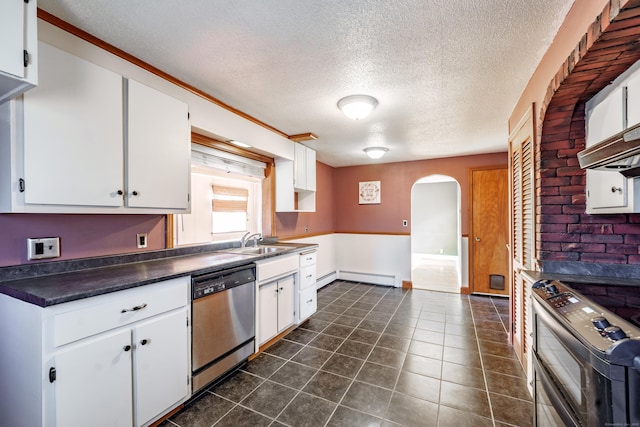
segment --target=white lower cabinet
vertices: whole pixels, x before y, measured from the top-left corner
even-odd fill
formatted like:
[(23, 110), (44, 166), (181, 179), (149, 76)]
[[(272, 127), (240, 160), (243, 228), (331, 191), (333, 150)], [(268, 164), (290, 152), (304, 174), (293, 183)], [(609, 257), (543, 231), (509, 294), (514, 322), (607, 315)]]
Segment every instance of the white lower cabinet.
[(188, 346), (188, 337), (186, 325), (187, 311), (185, 307), (176, 311), (162, 315), (142, 323), (134, 328), (133, 333), (134, 357), (134, 396), (136, 425), (143, 425), (175, 404), (189, 394), (188, 376), (189, 372), (189, 355), (185, 350)]
[(131, 351), (125, 348), (131, 348), (131, 334), (129, 330), (120, 330), (112, 333), (106, 333), (94, 338), (89, 338), (59, 351), (55, 356), (55, 364), (56, 378), (54, 382), (55, 390), (55, 417), (57, 426), (74, 426), (99, 425), (130, 426), (133, 420)]
[(0, 402), (0, 424), (15, 427), (47, 426), (52, 427), (117, 426), (140, 426), (149, 425), (190, 397), (189, 300), (190, 278), (188, 276), (43, 308), (0, 294), (0, 312), (13, 322), (0, 322), (0, 375), (6, 380), (0, 383), (0, 394), (9, 397)]
[(258, 323), (259, 329), (259, 344), (263, 344), (294, 323), (295, 287), (294, 275), (291, 275), (286, 277), (260, 286), (259, 291), (260, 314)]
[(300, 254), (300, 270), (299, 277), (298, 306), (299, 306), (297, 322), (301, 323), (317, 311), (316, 262), (317, 254), (314, 249), (313, 251), (304, 252)]

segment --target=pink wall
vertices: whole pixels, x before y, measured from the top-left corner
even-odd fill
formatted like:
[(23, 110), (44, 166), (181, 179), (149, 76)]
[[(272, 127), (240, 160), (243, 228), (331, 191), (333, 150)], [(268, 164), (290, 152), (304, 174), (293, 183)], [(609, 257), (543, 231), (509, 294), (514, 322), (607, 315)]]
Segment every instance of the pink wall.
[[(368, 233), (387, 233), (402, 234), (411, 232), (411, 227), (402, 227), (402, 219), (411, 220), (411, 190), (414, 183), (419, 179), (426, 176), (436, 174), (448, 175), (457, 180), (461, 187), (462, 215), (462, 233), (467, 234), (469, 229), (468, 184), (469, 168), (502, 165), (506, 165), (508, 161), (507, 152), (480, 155), (384, 164), (380, 164), (335, 168), (317, 162), (317, 186), (316, 213), (276, 213), (277, 235), (281, 238), (303, 237), (307, 235), (337, 232)], [(358, 184), (362, 181), (381, 181), (381, 205), (358, 205)], [(304, 231), (305, 225), (309, 225), (309, 232)]]
[[(316, 161), (316, 212), (282, 213), (276, 213), (276, 229), (275, 234), (281, 239), (285, 238), (302, 237), (308, 235), (332, 233), (334, 230), (334, 216), (335, 218), (333, 191), (335, 168)], [(308, 224), (308, 231), (304, 230)]]
[[(335, 232), (392, 233), (411, 233), (411, 190), (414, 183), (420, 178), (435, 174), (448, 175), (457, 180), (461, 188), (462, 217), (461, 232), (467, 235), (469, 231), (469, 168), (502, 165), (507, 165), (508, 157), (506, 152), (489, 154), (385, 164), (379, 164), (337, 168), (335, 173), (334, 202), (336, 207)], [(381, 181), (381, 205), (359, 205), (358, 200), (359, 181)], [(402, 219), (409, 219), (409, 227), (402, 227)]]
[[(30, 263), (27, 259), (27, 238), (54, 237), (61, 237), (61, 257), (49, 261), (128, 253), (161, 249), (165, 248), (165, 215), (75, 215), (41, 214), (0, 214), (0, 266), (6, 266)], [(148, 233), (148, 247), (144, 249), (136, 249), (136, 233)]]

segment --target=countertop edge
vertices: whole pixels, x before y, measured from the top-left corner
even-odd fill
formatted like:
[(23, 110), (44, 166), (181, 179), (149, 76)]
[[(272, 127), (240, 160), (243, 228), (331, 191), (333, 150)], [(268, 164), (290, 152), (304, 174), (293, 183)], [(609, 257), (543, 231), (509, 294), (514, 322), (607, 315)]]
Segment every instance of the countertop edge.
[[(288, 243), (272, 243), (268, 245), (291, 248), (280, 252), (265, 254), (230, 254), (227, 249), (216, 250), (185, 255), (181, 255), (72, 271), (68, 271), (26, 278), (13, 278), (9, 280), (0, 281), (0, 293), (19, 300), (44, 308), (73, 301), (148, 285), (170, 279), (192, 275), (205, 274), (252, 263), (274, 257), (298, 253), (318, 248), (318, 244)], [(224, 253), (230, 260), (212, 263), (213, 258)], [(73, 280), (78, 284), (77, 288), (73, 286)], [(98, 278), (91, 278), (94, 273)]]

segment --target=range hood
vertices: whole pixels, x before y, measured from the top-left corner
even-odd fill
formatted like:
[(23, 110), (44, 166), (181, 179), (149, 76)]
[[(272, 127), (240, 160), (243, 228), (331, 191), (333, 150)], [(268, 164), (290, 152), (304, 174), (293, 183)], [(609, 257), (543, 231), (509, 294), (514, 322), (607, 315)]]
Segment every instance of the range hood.
[(640, 176), (640, 124), (636, 125), (600, 142), (593, 146), (578, 153), (577, 155), (581, 168), (612, 171), (617, 171), (627, 177), (635, 177)]

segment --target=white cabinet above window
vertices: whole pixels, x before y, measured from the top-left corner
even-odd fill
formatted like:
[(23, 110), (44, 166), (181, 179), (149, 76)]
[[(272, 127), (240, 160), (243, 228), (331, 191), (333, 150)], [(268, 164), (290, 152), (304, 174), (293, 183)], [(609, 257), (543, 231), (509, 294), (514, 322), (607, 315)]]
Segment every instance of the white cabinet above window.
[(3, 0), (0, 5), (0, 103), (19, 95), (37, 84), (37, 5), (36, 0), (27, 1), (23, 0)]
[(295, 160), (276, 160), (276, 212), (282, 212), (305, 211), (315, 212), (316, 192), (316, 155), (315, 151), (301, 144), (294, 143), (295, 151)]
[(0, 173), (0, 207), (3, 212), (84, 213), (171, 213), (189, 211), (190, 151), (190, 133), (187, 105), (165, 94), (47, 44), (39, 43), (41, 73), (39, 86), (10, 102), (0, 106), (0, 119), (8, 124), (0, 129)]

